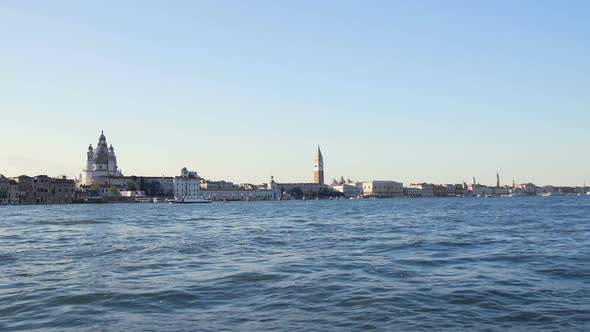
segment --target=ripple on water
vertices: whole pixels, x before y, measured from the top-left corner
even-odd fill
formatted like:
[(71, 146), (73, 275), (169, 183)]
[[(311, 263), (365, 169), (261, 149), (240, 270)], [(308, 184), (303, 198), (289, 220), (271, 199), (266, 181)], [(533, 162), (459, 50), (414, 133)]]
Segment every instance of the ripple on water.
[(310, 331), (367, 330), (481, 330), (585, 331), (590, 324), (590, 223), (583, 217), (590, 213), (590, 199), (558, 197), (547, 199), (441, 199), (285, 202), (192, 206), (144, 205), (139, 204), (11, 207), (0, 209), (0, 330), (77, 331), (162, 331), (279, 330)]

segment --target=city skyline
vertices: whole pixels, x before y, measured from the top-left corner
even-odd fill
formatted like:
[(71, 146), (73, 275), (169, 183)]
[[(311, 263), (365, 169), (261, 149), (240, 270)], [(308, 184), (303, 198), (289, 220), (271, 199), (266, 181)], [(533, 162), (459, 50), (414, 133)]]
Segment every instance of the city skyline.
[(78, 176), (85, 163), (84, 152), (102, 128), (116, 147), (120, 166), (126, 175), (174, 175), (185, 165), (212, 179), (226, 179), (237, 182), (265, 182), (272, 176), (286, 181), (311, 182), (314, 147), (320, 144), (326, 161), (325, 182), (341, 176), (357, 180), (392, 179), (404, 182), (458, 183), (476, 177), (482, 184), (495, 184), (498, 170), (505, 185), (511, 182), (579, 186), (590, 180), (587, 131), (590, 115), (587, 110), (590, 62), (586, 36), (590, 29), (586, 16), (590, 5), (580, 1), (568, 2), (568, 6), (500, 1), (485, 5), (459, 1), (419, 6), (411, 3), (381, 2), (363, 5), (345, 2), (273, 4), (268, 2), (179, 2), (175, 8), (163, 8), (154, 2), (82, 4), (71, 1), (44, 3), (0, 1), (0, 36), (4, 45), (0, 57), (0, 117), (4, 124), (0, 173), (9, 176), (44, 174)]
[[(115, 176), (122, 176), (122, 170), (117, 167), (117, 162), (114, 153), (114, 148), (112, 143), (108, 143), (103, 130), (101, 130), (100, 136), (96, 145), (90, 143), (87, 150), (86, 164), (79, 174), (69, 177), (75, 179), (85, 181), (86, 177), (86, 170), (91, 169), (93, 157), (97, 159), (96, 154), (104, 153), (104, 159), (112, 157), (106, 155), (110, 150), (115, 167), (111, 170)], [(313, 170), (312, 181), (304, 180), (293, 181), (295, 182), (306, 183), (329, 184), (333, 181), (335, 181), (340, 177), (334, 176), (331, 180), (324, 177), (324, 167), (323, 156), (319, 144), (315, 151), (313, 166)], [(514, 178), (509, 182), (505, 182), (501, 181), (499, 170), (495, 172), (495, 187), (513, 186), (516, 183)], [(473, 176), (471, 182), (464, 180), (452, 182), (445, 182), (451, 184), (465, 184), (492, 185)], [(167, 174), (141, 174), (134, 173), (130, 174), (124, 174), (128, 176), (148, 176), (155, 177), (164, 176), (169, 177), (175, 175)], [(39, 175), (47, 175), (47, 172), (27, 173), (19, 173), (13, 176), (28, 175), (36, 176)], [(404, 181), (408, 185), (412, 183), (437, 183), (422, 180)], [(235, 182), (233, 178), (208, 178), (212, 180), (231, 180)], [(519, 184), (524, 183), (530, 183), (534, 181), (518, 181)], [(250, 181), (244, 180), (236, 182), (247, 183)], [(59, 174), (57, 177), (68, 176), (64, 174)], [(560, 186), (560, 184), (542, 184), (545, 185), (555, 185)], [(283, 179), (283, 182), (288, 182), (289, 179)], [(258, 183), (265, 183), (265, 180), (262, 180)], [(583, 187), (586, 187), (586, 181), (584, 181)], [(360, 181), (366, 181), (369, 179), (361, 179)], [(353, 179), (353, 181), (359, 181), (359, 179)], [(579, 187), (577, 184), (572, 187)], [(275, 176), (271, 174), (271, 179)], [(345, 178), (341, 174), (340, 178)], [(444, 184), (444, 182), (439, 182), (439, 184)]]

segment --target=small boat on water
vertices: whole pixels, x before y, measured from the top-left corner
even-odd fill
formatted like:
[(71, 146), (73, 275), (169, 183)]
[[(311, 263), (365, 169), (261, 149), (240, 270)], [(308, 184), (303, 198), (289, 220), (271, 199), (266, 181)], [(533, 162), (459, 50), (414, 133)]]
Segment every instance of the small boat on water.
[(172, 200), (169, 200), (168, 203), (170, 204), (179, 203), (183, 204), (196, 203), (211, 203), (211, 200), (203, 198), (188, 198), (184, 197), (182, 198), (176, 197)]

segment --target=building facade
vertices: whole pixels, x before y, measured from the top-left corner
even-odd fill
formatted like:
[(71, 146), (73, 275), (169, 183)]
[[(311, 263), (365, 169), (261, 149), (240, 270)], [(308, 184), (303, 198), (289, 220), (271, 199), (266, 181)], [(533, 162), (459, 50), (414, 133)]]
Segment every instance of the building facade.
[(173, 183), (173, 194), (176, 199), (193, 198), (197, 199), (202, 197), (200, 193), (200, 179), (196, 172), (189, 171), (186, 167), (181, 170), (180, 176), (174, 178)]
[(343, 196), (347, 198), (352, 198), (360, 196), (362, 194), (362, 190), (358, 190), (359, 188), (353, 184), (343, 183), (344, 184), (339, 184), (331, 186), (332, 189), (345, 195)]
[(118, 167), (114, 149), (112, 145), (109, 147), (103, 131), (101, 134), (96, 148), (93, 148), (91, 144), (88, 148), (86, 162), (86, 166), (83, 170), (79, 182), (78, 186), (105, 185), (109, 178), (116, 177), (123, 177)]
[(18, 183), (11, 179), (7, 178), (0, 173), (0, 204), (19, 204), (18, 191)]
[[(11, 179), (7, 179), (0, 175), (0, 204), (67, 204), (72, 203), (76, 200), (77, 193), (74, 180), (68, 179), (64, 177), (58, 178), (52, 178), (45, 175), (40, 175), (35, 177), (23, 176), (16, 177)], [(4, 188), (8, 188), (5, 194)]]
[(363, 182), (363, 197), (370, 198), (386, 198), (403, 197), (403, 184), (399, 182), (393, 181), (372, 181), (368, 182)]
[(423, 193), (422, 189), (413, 187), (404, 187), (403, 190), (403, 195), (404, 197), (415, 198), (423, 197)]
[(409, 188), (414, 188), (421, 189), (422, 191), (422, 197), (434, 197), (434, 186), (433, 184), (423, 183), (413, 184), (415, 183), (408, 185)]
[[(205, 190), (202, 185), (200, 193), (202, 197), (214, 201), (250, 201), (273, 200), (278, 200), (281, 196), (281, 192), (277, 183), (275, 182), (272, 176), (269, 184), (257, 186), (252, 185), (240, 186), (223, 186), (218, 189), (212, 189), (215, 187), (207, 187)], [(207, 181), (203, 181), (202, 184)], [(232, 182), (226, 182), (227, 184)]]

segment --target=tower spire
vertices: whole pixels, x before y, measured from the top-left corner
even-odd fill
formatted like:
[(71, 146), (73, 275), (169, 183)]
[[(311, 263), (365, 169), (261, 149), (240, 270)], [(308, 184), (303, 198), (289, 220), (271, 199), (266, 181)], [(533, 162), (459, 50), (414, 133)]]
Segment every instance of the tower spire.
[(319, 144), (318, 143), (314, 164), (314, 183), (319, 184), (324, 184), (324, 169), (323, 158)]

